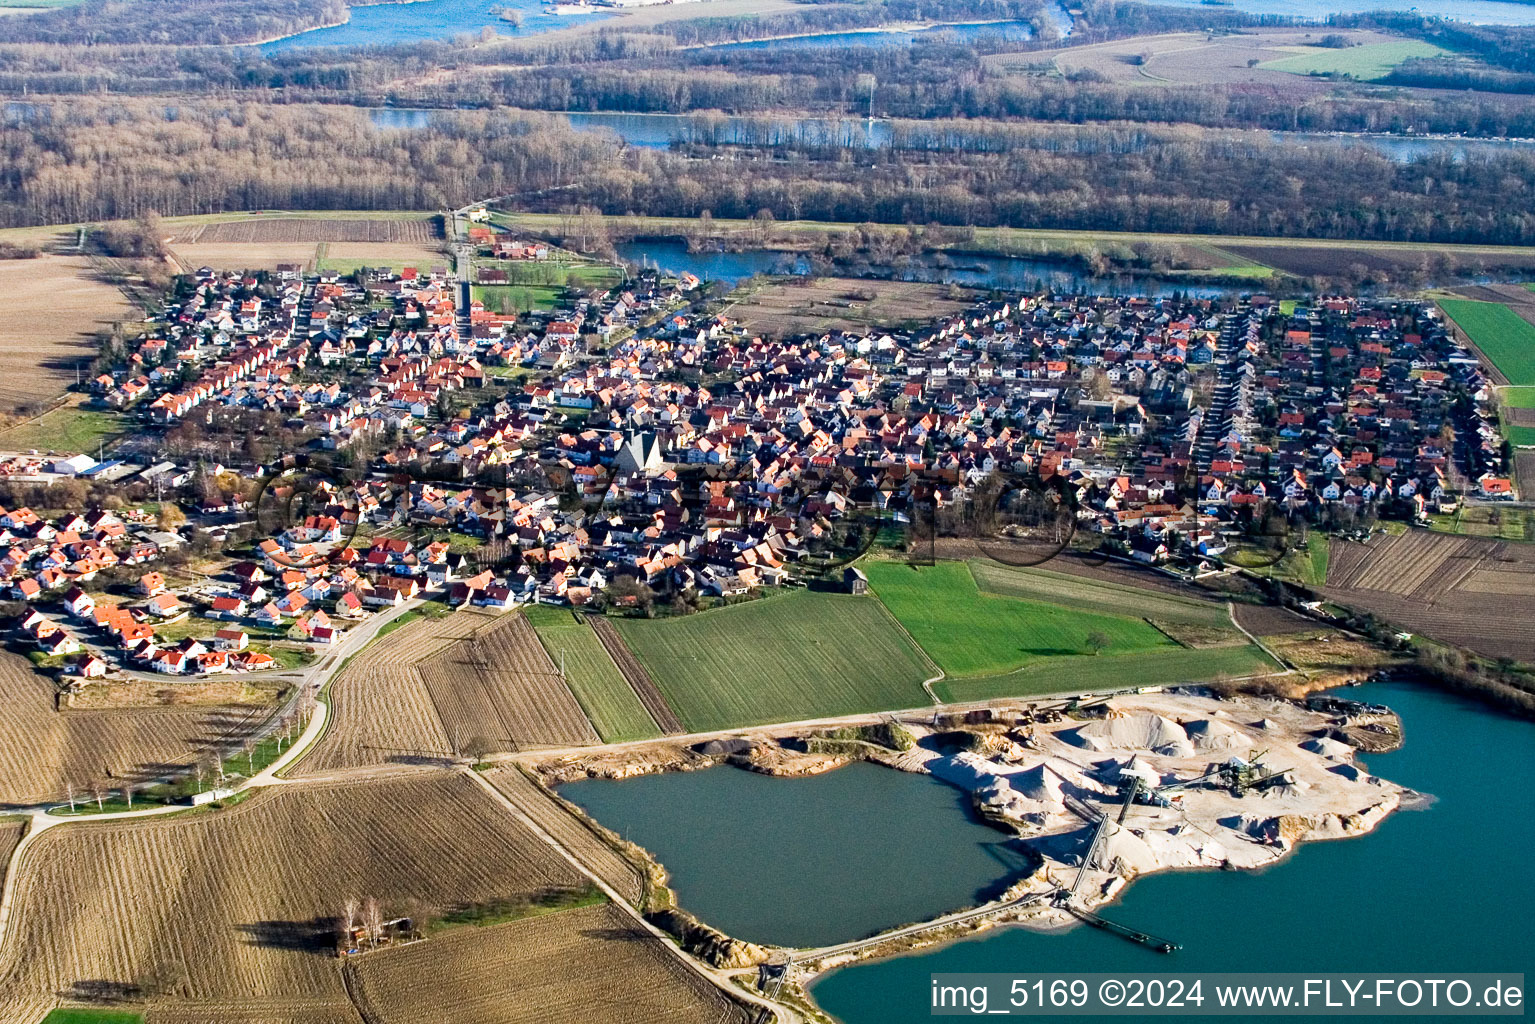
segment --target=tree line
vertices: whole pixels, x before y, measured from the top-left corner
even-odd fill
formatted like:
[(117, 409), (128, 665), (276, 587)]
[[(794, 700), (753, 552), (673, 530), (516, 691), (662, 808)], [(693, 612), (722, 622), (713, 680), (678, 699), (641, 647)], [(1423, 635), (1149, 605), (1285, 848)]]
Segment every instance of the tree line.
[(173, 45), (251, 43), (345, 21), (349, 12), (344, 0), (180, 0), (155, 0), (150, 4), (120, 0), (85, 0), (75, 5), (47, 10), (24, 17), (0, 18), (0, 42), (60, 43), (93, 45), (99, 43)]

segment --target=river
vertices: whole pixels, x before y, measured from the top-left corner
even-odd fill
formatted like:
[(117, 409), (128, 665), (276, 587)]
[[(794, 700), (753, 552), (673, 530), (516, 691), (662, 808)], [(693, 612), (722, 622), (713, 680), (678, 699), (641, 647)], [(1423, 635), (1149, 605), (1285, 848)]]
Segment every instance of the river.
[(1367, 837), (1302, 845), (1295, 855), (1265, 872), (1196, 872), (1156, 875), (1137, 881), (1104, 915), (1169, 937), (1184, 947), (1170, 958), (1088, 927), (1052, 935), (1007, 928), (927, 953), (848, 968), (823, 977), (811, 989), (821, 1006), (847, 1024), (915, 1024), (931, 1020), (926, 1006), (930, 973), (960, 971), (1357, 971), (1528, 971), (1535, 954), (1527, 923), (1535, 917), (1535, 888), (1528, 883), (1529, 851), (1535, 843), (1528, 796), (1535, 788), (1535, 723), (1508, 718), (1476, 702), (1415, 684), (1373, 684), (1344, 692), (1350, 698), (1388, 703), (1403, 717), (1406, 742), (1401, 750), (1365, 758), (1372, 772), (1438, 798), (1428, 810), (1398, 812)]

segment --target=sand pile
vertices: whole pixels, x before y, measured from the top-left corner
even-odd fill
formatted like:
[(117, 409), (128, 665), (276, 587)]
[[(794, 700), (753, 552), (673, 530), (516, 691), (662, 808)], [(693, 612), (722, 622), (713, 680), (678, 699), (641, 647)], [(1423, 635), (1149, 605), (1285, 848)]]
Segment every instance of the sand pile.
[(1125, 750), (1143, 750), (1172, 757), (1191, 757), (1195, 751), (1184, 728), (1159, 714), (1141, 713), (1100, 721), (1058, 734), (1059, 738), (1070, 744), (1092, 751)]
[(1202, 753), (1231, 751), (1245, 749), (1251, 745), (1249, 738), (1228, 724), (1211, 719), (1201, 719), (1185, 724), (1184, 729), (1195, 750)]
[(1156, 854), (1142, 837), (1124, 826), (1110, 826), (1110, 830), (1093, 854), (1089, 866), (1095, 869), (1133, 875), (1153, 870), (1161, 866)]
[(1347, 744), (1335, 739), (1323, 736), (1315, 738), (1299, 744), (1302, 749), (1336, 761), (1351, 761), (1355, 750)]

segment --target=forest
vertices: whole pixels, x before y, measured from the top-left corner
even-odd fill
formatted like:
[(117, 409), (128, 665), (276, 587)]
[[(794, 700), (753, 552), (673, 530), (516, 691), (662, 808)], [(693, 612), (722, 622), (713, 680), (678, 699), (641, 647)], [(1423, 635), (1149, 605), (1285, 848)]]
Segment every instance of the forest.
[[(508, 40), (462, 39), (350, 50), (321, 47), (276, 53), (207, 43), (236, 38), (235, 24), (266, 35), (346, 16), (334, 0), (306, 7), (287, 0), (200, 0), (194, 16), (184, 0), (156, 0), (154, 17), (132, 19), (118, 0), (87, 0), (84, 7), (0, 20), (0, 92), (11, 96), (0, 131), (0, 223), (7, 226), (277, 207), (300, 209), (441, 209), (496, 195), (537, 211), (588, 205), (609, 213), (747, 217), (983, 226), (1009, 224), (1059, 228), (1504, 244), (1535, 244), (1535, 157), (1519, 151), (1461, 161), (1430, 156), (1399, 164), (1367, 147), (1293, 146), (1272, 141), (1271, 131), (1435, 133), (1535, 137), (1535, 97), (1518, 86), (1532, 76), (1519, 47), (1535, 53), (1535, 30), (1449, 25), (1407, 14), (1335, 18), (1336, 24), (1426, 37), (1469, 56), (1409, 62), (1396, 72), (1406, 80), (1443, 80), (1454, 89), (1338, 82), (1321, 91), (1311, 86), (1124, 84), (1053, 72), (1050, 59), (1062, 46), (1167, 31), (1240, 32), (1283, 21), (1220, 8), (1168, 8), (1103, 0), (1085, 0), (1065, 42), (1048, 30), (1041, 0), (873, 0), (865, 4), (802, 2), (784, 13), (662, 21), (642, 30), (609, 28)], [(1039, 29), (1031, 40), (935, 35), (907, 46), (762, 49), (705, 46), (719, 40), (938, 19), (1031, 21)], [(698, 115), (685, 123), (686, 142), (667, 152), (634, 148), (538, 111), (657, 112)], [(793, 128), (793, 116), (863, 114), (871, 87), (890, 146), (851, 149)], [(425, 106), (442, 110), (427, 128), (380, 130), (360, 107)], [(988, 58), (1001, 50), (1039, 53), (1039, 64), (997, 64)], [(116, 17), (134, 22), (119, 35), (91, 34)], [(722, 131), (721, 112), (748, 118)]]
[(84, 0), (78, 4), (56, 8), (23, 17), (0, 17), (0, 43), (135, 44), (167, 45), (252, 43), (347, 20), (347, 5), (341, 0), (219, 0), (215, 4), (197, 0), (154, 0), (153, 4), (126, 0)]
[(493, 196), (513, 196), (522, 208), (549, 211), (586, 203), (608, 213), (750, 217), (765, 209), (778, 219), (966, 225), (1033, 225), (1059, 228), (1517, 244), (1535, 244), (1535, 155), (1513, 153), (1488, 160), (1423, 159), (1401, 165), (1368, 148), (1286, 146), (1252, 135), (1126, 125), (1078, 128), (1066, 136), (1036, 125), (898, 124), (899, 147), (873, 151), (793, 142), (767, 148), (711, 147), (702, 155), (625, 147), (612, 135), (572, 130), (563, 120), (535, 113), (446, 113), (425, 129), (381, 132), (362, 111), (333, 107), (182, 102), (171, 119), (163, 103), (77, 98), (39, 109), (33, 118), (0, 130), (0, 222), (7, 225), (133, 218), (151, 210), (168, 215), (272, 207), (307, 209), (442, 209)]

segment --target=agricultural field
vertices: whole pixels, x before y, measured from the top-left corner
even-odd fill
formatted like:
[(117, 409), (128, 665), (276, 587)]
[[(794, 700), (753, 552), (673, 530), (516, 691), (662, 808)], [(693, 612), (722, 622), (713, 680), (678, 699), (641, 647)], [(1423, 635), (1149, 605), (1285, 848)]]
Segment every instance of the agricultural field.
[(322, 243), (316, 247), (316, 269), (333, 270), (342, 274), (350, 274), (363, 267), (388, 268), (397, 272), (407, 266), (415, 267), (424, 273), (434, 266), (449, 266), (450, 260), (437, 243), (397, 242), (339, 242)]
[(55, 710), (53, 685), (23, 658), (0, 651), (0, 704), (6, 711), (0, 718), (0, 805), (22, 805), (63, 799), (71, 783), (79, 793), (94, 783), (117, 785), (148, 782), (191, 765), (210, 744), (235, 744), (264, 722), (269, 711), (264, 707), (154, 707), (121, 709)]
[(1259, 65), (1265, 69), (1303, 75), (1347, 75), (1359, 80), (1366, 81), (1385, 77), (1400, 64), (1409, 59), (1443, 56), (1451, 52), (1424, 41), (1401, 39), (1342, 48), (1308, 47), (1292, 56)]
[(121, 413), (108, 409), (84, 408), (84, 396), (71, 396), (64, 404), (37, 417), (0, 430), (0, 450), (65, 454), (87, 453), (94, 455), (104, 447), (109, 447), (126, 434), (131, 425)]
[(166, 221), (175, 228), (171, 244), (233, 243), (256, 246), (274, 243), (304, 243), (311, 244), (344, 242), (359, 243), (411, 243), (428, 246), (444, 237), (439, 218), (418, 214), (367, 216), (311, 216), (299, 217), (278, 215), (218, 220), (195, 218)]
[(1095, 689), (1173, 684), (1266, 675), (1280, 668), (1254, 645), (1231, 645), (1193, 649), (1169, 643), (1163, 646), (1114, 657), (1073, 654), (1035, 660), (1013, 671), (997, 674), (947, 678), (934, 684), (934, 690), (944, 702), (964, 702)]
[(644, 870), (619, 853), (607, 840), (597, 834), (583, 818), (526, 776), (516, 765), (492, 768), (483, 777), (593, 874), (633, 905), (640, 906), (646, 895), (647, 888)]
[[(945, 701), (966, 701), (1112, 685), (1146, 685), (1272, 672), (1276, 666), (1233, 628), (1223, 604), (1037, 569), (1013, 568), (979, 560), (969, 563), (948, 560), (919, 570), (899, 562), (872, 562), (865, 565), (873, 590), (948, 675), (933, 687)], [(1090, 652), (1088, 635), (1100, 631), (1109, 642), (1101, 655)]]
[(654, 680), (687, 729), (692, 732), (922, 706), (930, 702), (919, 684), (936, 672), (875, 599), (797, 589), (789, 593), (678, 618), (616, 620), (617, 631)]
[(808, 331), (843, 330), (895, 326), (907, 322), (926, 321), (965, 310), (973, 300), (971, 292), (945, 285), (830, 277), (813, 279), (799, 278), (770, 284), (739, 298), (729, 309), (730, 315), (751, 331), (772, 335), (790, 336)]
[(513, 286), (550, 286), (560, 288), (573, 286), (584, 289), (601, 288), (605, 290), (620, 284), (624, 274), (619, 268), (605, 264), (573, 263), (554, 260), (540, 261), (475, 259), (476, 271), (492, 269), (505, 271), (508, 277), (506, 284)]
[(149, 821), (72, 825), (41, 835), (18, 864), (15, 902), (0, 968), (0, 1006), (14, 999), (160, 989), (163, 999), (201, 1011), (204, 1020), (228, 1020), (224, 1010), (232, 1004), (262, 1022), (324, 1010), (328, 1019), (354, 1019), (334, 954), (335, 920), (347, 895), (377, 898), (387, 916), (405, 914), (422, 923), (456, 907), (579, 886), (585, 879), (539, 837), (499, 808), (474, 780), (464, 775), (441, 775), (353, 782), (344, 787), (321, 785), (281, 787), (219, 812), (183, 814)]
[[(1230, 34), (1182, 33), (1142, 36), (1071, 48), (1046, 59), (1048, 68), (1062, 74), (1090, 71), (1114, 83), (1129, 86), (1203, 85), (1260, 83), (1268, 87), (1284, 89), (1303, 97), (1323, 89), (1323, 83), (1311, 83), (1271, 64), (1292, 57), (1298, 49), (1316, 42), (1316, 33), (1301, 29), (1252, 29)], [(1010, 53), (987, 58), (990, 64), (1009, 71), (1030, 73), (1041, 63), (1041, 53)], [(1365, 31), (1349, 31), (1349, 38), (1367, 46), (1391, 44), (1402, 41), (1384, 34)]]
[(608, 619), (602, 616), (587, 617), (587, 622), (610, 658), (614, 663), (652, 719), (665, 734), (678, 734), (684, 732), (683, 725), (650, 674), (640, 662)]
[(658, 737), (662, 732), (605, 649), (591, 626), (568, 610), (534, 605), (523, 612), (552, 662), (564, 661), (567, 683), (604, 742), (620, 742)]
[(474, 755), (473, 746), (483, 752), (516, 750), (531, 746), (559, 746), (598, 742), (597, 734), (526, 619), (520, 615), (508, 615), (475, 629), (471, 634), (420, 661), (415, 667), (420, 674), (454, 753)]
[(329, 685), (331, 716), (326, 733), (298, 765), (298, 771), (306, 773), (377, 764), (451, 759), (456, 754), (416, 663), (466, 636), (490, 620), (472, 612), (460, 612), (444, 618), (420, 617), (379, 636), (352, 659)]
[(865, 567), (873, 590), (920, 645), (951, 676), (987, 675), (1012, 671), (1038, 659), (1090, 653), (1088, 634), (1101, 631), (1110, 641), (1104, 653), (1109, 656), (1173, 645), (1165, 635), (1118, 604), (1113, 614), (1041, 601), (982, 593), (968, 563), (944, 562), (918, 569), (897, 562), (871, 562)]
[(1322, 593), (1335, 604), (1374, 614), (1400, 628), (1468, 648), (1486, 656), (1535, 662), (1535, 634), (1528, 626), (1535, 614), (1535, 545), (1480, 537), (1462, 537), (1417, 528), (1395, 536), (1374, 536), (1365, 544), (1333, 539), (1332, 568)]
[(747, 1012), (688, 966), (663, 943), (614, 906), (604, 905), (564, 911), (485, 928), (460, 928), (441, 937), (363, 957), (353, 965), (354, 992), (366, 1019), (377, 1024), (588, 1024), (599, 1021), (605, 1024), (747, 1024)]
[(84, 255), (46, 254), (33, 259), (0, 260), (0, 293), (5, 296), (4, 316), (0, 318), (0, 415), (9, 415), (58, 397), (75, 383), (77, 369), (87, 369), (96, 355), (95, 334), (110, 328), (114, 321), (139, 315), (119, 289), (101, 279)]
[[(1526, 508), (1491, 505), (1463, 505), (1453, 513), (1433, 514), (1430, 529), (1439, 532), (1459, 535), (1517, 541), (1535, 541), (1535, 511)], [(1535, 485), (1535, 480), (1526, 481), (1521, 477), (1521, 486)]]
[(238, 219), (185, 218), (166, 222), (173, 229), (169, 246), (178, 263), (188, 271), (204, 264), (218, 268), (271, 269), (280, 263), (296, 263), (309, 270), (333, 269), (346, 274), (361, 266), (393, 266), (416, 265), (424, 268), (449, 262), (441, 250), (442, 228), (437, 218), (417, 214), (374, 217), (338, 216), (301, 217), (279, 216)]
[(1461, 299), (1441, 299), (1439, 303), (1445, 312), (1508, 383), (1516, 385), (1535, 385), (1535, 327), (1504, 304)]
[(530, 285), (509, 286), (505, 285), (473, 285), (471, 289), (471, 299), (482, 302), (487, 310), (506, 314), (523, 313), (531, 311), (555, 311), (567, 305), (562, 298), (564, 288), (556, 286)]

